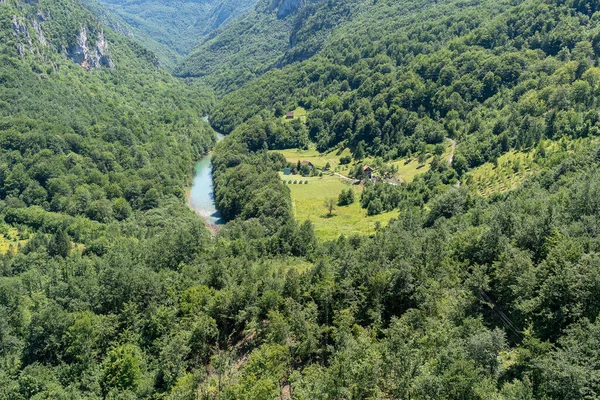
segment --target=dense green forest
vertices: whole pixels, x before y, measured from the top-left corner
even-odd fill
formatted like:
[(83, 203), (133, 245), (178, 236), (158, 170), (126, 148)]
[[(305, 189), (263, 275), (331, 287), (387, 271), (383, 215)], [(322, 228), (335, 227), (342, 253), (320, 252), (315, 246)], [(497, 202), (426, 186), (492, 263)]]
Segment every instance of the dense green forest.
[[(310, 38), (305, 51), (262, 52), (237, 72), (229, 55), (206, 79), (220, 95), (242, 86), (218, 101), (195, 85), (192, 89), (156, 67), (156, 55), (101, 24), (78, 0), (10, 0), (0, 3), (0, 327), (0, 398), (20, 399), (595, 399), (600, 393), (600, 257), (600, 174), (598, 36), (600, 3), (575, 0), (475, 1), (369, 1), (259, 2), (256, 10), (268, 25), (294, 27)], [(358, 202), (371, 213), (400, 209), (399, 216), (370, 236), (342, 236), (330, 242), (317, 241), (311, 222), (295, 222), (289, 188), (281, 183), (278, 173), (288, 162), (274, 150), (315, 145), (320, 149), (345, 148), (390, 160), (421, 152), (449, 136), (459, 142), (452, 164), (435, 156), (428, 171), (409, 184), (367, 183)], [(460, 185), (465, 173), (514, 149), (529, 151), (541, 168), (517, 189), (485, 198)], [(212, 236), (199, 218), (185, 207), (184, 192), (194, 162), (215, 146), (214, 131), (200, 119), (209, 112), (216, 128), (230, 134), (213, 149), (214, 200), (228, 224)], [(308, 120), (283, 121), (280, 116), (299, 105), (308, 109)], [(247, 36), (227, 37), (234, 43), (261, 44), (258, 25)], [(210, 40), (220, 40), (250, 20), (244, 18), (227, 26)], [(346, 16), (337, 23), (325, 23), (339, 12)], [(246, 69), (251, 73), (238, 80), (230, 80)]]
[[(308, 128), (310, 137), (321, 151), (341, 145), (356, 149), (362, 144), (369, 154), (391, 159), (425, 151), (426, 145), (440, 143), (447, 136), (455, 138), (460, 144), (454, 167), (459, 173), (495, 158), (512, 148), (534, 148), (541, 138), (580, 137), (595, 133), (596, 112), (592, 111), (597, 91), (595, 59), (599, 27), (591, 4), (578, 10), (568, 4), (538, 1), (528, 1), (513, 7), (501, 2), (479, 2), (471, 6), (457, 7), (461, 2), (440, 2), (428, 8), (427, 1), (412, 2), (379, 2), (348, 25), (335, 32), (328, 45), (316, 56), (307, 61), (271, 71), (225, 97), (212, 112), (212, 123), (220, 130), (226, 132), (260, 114), (263, 119), (273, 119), (300, 104), (309, 110)], [(398, 18), (390, 17), (409, 5), (416, 9), (412, 12)]]

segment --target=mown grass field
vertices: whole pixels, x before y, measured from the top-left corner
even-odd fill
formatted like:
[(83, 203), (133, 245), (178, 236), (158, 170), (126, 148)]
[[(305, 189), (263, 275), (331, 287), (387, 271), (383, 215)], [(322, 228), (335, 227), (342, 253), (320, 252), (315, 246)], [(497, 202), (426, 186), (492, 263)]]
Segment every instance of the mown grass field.
[[(297, 221), (301, 222), (308, 219), (312, 222), (318, 238), (324, 240), (333, 240), (343, 234), (347, 236), (355, 234), (368, 235), (374, 233), (377, 222), (385, 226), (390, 219), (398, 215), (397, 211), (374, 216), (367, 216), (365, 211), (360, 206), (359, 201), (362, 188), (358, 185), (352, 185), (334, 176), (326, 175), (321, 178), (317, 177), (302, 178), (303, 182), (308, 180), (308, 184), (285, 184), (290, 188), (294, 214)], [(337, 206), (337, 200), (341, 191), (350, 187), (354, 188), (356, 202), (350, 206), (342, 207)], [(336, 209), (332, 217), (328, 217), (324, 204), (326, 200), (332, 198), (336, 200)], [(285, 176), (281, 174), (282, 180), (300, 180), (299, 176)]]
[(312, 148), (308, 150), (294, 149), (272, 151), (283, 154), (286, 158), (288, 162), (296, 163), (298, 161), (308, 161), (318, 168), (323, 168), (329, 162), (333, 170), (339, 165), (341, 157), (347, 156), (351, 156), (350, 149), (345, 149), (341, 154), (336, 150), (326, 153), (319, 153), (316, 149)]

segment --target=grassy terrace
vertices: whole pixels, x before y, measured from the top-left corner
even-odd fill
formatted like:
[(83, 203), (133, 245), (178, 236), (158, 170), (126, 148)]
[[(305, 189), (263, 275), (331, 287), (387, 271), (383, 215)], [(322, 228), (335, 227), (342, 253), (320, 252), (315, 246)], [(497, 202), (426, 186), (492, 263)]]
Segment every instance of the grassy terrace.
[(489, 162), (479, 167), (468, 173), (465, 180), (465, 184), (476, 193), (484, 197), (499, 193), (503, 193), (516, 188), (523, 183), (525, 179), (539, 169), (539, 165), (534, 161), (534, 156), (533, 152), (524, 153), (512, 151), (498, 158), (497, 164), (489, 163)]
[[(368, 235), (374, 233), (377, 222), (383, 225), (387, 224), (391, 218), (397, 216), (399, 212), (392, 212), (374, 216), (367, 216), (366, 211), (361, 208), (359, 203), (362, 187), (358, 185), (352, 185), (339, 178), (329, 175), (321, 177), (312, 177), (302, 178), (303, 184), (286, 184), (290, 187), (296, 221), (310, 220), (314, 225), (315, 231), (318, 237), (323, 240), (334, 240), (342, 234), (349, 236), (355, 234)], [(341, 191), (350, 187), (355, 190), (356, 200), (354, 204), (344, 207), (336, 206), (333, 217), (327, 217), (327, 211), (324, 206), (325, 200), (333, 198), (337, 199)], [(299, 176), (285, 176), (281, 174), (282, 180), (300, 180)], [(308, 184), (303, 183), (308, 180)]]
[(544, 149), (544, 157), (538, 157), (539, 148), (526, 151), (512, 151), (503, 155), (494, 163), (488, 162), (468, 172), (462, 182), (480, 196), (485, 197), (515, 189), (523, 183), (526, 178), (548, 165), (554, 165), (568, 153), (579, 152), (598, 144), (598, 138), (581, 138), (576, 140), (544, 141), (540, 147)]

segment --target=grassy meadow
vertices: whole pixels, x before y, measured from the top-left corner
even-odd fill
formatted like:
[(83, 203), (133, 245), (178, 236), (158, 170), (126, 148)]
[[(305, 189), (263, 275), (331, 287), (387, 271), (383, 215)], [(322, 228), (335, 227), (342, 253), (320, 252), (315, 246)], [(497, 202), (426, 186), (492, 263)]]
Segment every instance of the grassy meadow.
[(298, 161), (309, 161), (317, 168), (322, 169), (329, 162), (333, 170), (339, 165), (341, 157), (347, 156), (351, 156), (351, 153), (349, 149), (345, 149), (341, 154), (337, 150), (326, 153), (320, 153), (314, 148), (306, 150), (297, 149), (277, 150), (273, 151), (284, 155), (288, 162), (296, 163)]
[[(296, 220), (300, 222), (309, 220), (313, 223), (316, 234), (321, 240), (333, 240), (343, 234), (349, 236), (355, 234), (367, 235), (374, 234), (377, 222), (383, 225), (387, 224), (390, 219), (398, 215), (397, 211), (374, 216), (366, 216), (366, 210), (361, 208), (359, 202), (362, 189), (361, 185), (354, 185), (347, 183), (342, 179), (331, 175), (325, 175), (321, 177), (302, 177), (303, 184), (285, 184), (290, 188), (294, 212)], [(355, 203), (349, 206), (337, 207), (337, 200), (341, 191), (351, 187), (355, 190)], [(329, 217), (324, 204), (327, 199), (335, 199), (336, 205), (333, 216)], [(299, 176), (285, 176), (281, 174), (282, 180), (300, 180)], [(305, 185), (305, 181), (310, 182)]]

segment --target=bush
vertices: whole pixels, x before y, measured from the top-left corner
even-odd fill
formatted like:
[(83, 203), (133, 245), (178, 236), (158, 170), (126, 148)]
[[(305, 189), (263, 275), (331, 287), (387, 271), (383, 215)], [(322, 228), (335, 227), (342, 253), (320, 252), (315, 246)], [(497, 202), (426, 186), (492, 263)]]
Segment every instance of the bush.
[(355, 200), (355, 197), (354, 192), (352, 188), (347, 189), (349, 190), (343, 190), (340, 194), (338, 200), (338, 206), (347, 206), (353, 204)]
[(370, 202), (368, 207), (367, 208), (367, 212), (369, 216), (378, 215), (382, 213), (383, 211), (383, 206), (382, 202), (378, 199), (373, 200), (375, 201)]
[(293, 184), (297, 184), (299, 182), (296, 180), (294, 180)]
[(305, 184), (308, 184), (310, 182), (307, 180), (306, 179)]
[(340, 164), (342, 165), (346, 165), (351, 163), (352, 161), (352, 157), (350, 156), (345, 156), (341, 158), (340, 159)]

